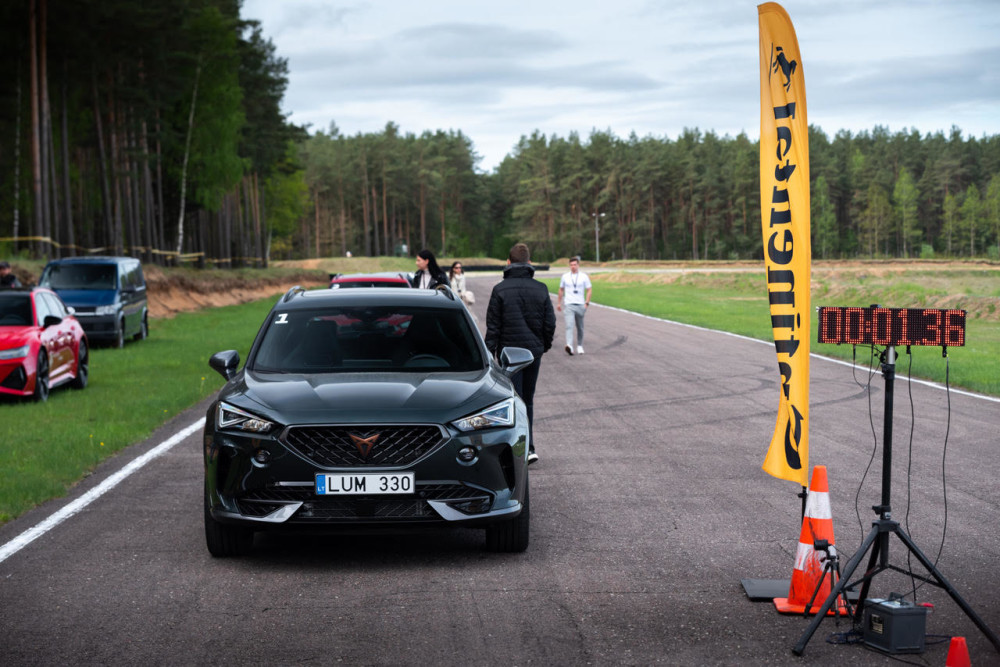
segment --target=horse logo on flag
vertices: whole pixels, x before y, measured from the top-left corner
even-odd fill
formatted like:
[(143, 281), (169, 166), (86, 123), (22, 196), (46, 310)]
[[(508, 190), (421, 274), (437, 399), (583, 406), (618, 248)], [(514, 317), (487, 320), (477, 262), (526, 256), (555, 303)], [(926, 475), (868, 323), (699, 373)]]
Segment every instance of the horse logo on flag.
[(771, 61), (771, 72), (776, 73), (780, 71), (783, 75), (785, 79), (784, 87), (786, 92), (790, 90), (791, 82), (791, 78), (795, 71), (798, 64), (796, 60), (789, 61), (783, 51), (782, 47), (778, 46), (775, 50), (777, 54)]

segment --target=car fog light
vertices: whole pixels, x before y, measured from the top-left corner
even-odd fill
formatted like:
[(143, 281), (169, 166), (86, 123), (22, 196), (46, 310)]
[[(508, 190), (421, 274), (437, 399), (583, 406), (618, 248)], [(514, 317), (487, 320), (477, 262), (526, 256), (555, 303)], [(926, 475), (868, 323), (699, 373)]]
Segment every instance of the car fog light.
[(271, 457), (270, 452), (265, 449), (257, 449), (253, 456), (254, 460), (259, 464), (263, 465), (268, 463)]
[(473, 461), (476, 457), (476, 451), (474, 447), (470, 446), (466, 446), (461, 448), (458, 452), (458, 459), (463, 462), (469, 462)]

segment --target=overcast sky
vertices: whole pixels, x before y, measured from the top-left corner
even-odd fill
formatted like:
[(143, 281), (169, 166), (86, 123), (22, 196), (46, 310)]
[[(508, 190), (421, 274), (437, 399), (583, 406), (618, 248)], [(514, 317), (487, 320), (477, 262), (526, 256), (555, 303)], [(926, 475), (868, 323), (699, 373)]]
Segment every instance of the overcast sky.
[[(742, 131), (755, 140), (760, 132), (757, 3), (732, 0), (499, 0), (244, 0), (243, 17), (261, 21), (265, 34), (289, 62), (290, 80), (283, 106), (291, 121), (320, 131), (335, 123), (343, 133), (378, 132), (391, 120), (405, 133), (455, 129), (472, 139), (483, 171), (492, 170), (524, 135), (539, 131), (564, 137), (575, 130), (585, 141), (595, 127), (625, 138), (631, 133), (674, 139), (687, 127), (734, 136)], [(840, 129), (859, 131), (883, 125), (893, 132), (912, 127), (922, 132), (949, 131), (954, 124), (973, 137), (1000, 133), (1000, 0), (786, 0), (782, 3), (795, 25), (806, 84), (809, 122), (832, 136)]]

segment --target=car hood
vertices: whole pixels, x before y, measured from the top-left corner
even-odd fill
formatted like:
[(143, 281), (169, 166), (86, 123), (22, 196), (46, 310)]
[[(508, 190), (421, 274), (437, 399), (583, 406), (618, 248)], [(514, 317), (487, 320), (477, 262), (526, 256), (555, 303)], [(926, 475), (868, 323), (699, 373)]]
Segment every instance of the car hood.
[(280, 423), (381, 422), (409, 421), (430, 422), (445, 422), (460, 418), (511, 396), (512, 390), (510, 383), (490, 370), (479, 372), (430, 376), (419, 374), (334, 374), (302, 375), (241, 372), (234, 380), (231, 390), (222, 392), (220, 398)]
[(94, 307), (113, 304), (115, 302), (116, 290), (90, 290), (68, 289), (56, 289), (55, 291), (66, 305), (75, 307), (80, 306), (92, 306)]
[(22, 326), (0, 326), (0, 350), (13, 349), (28, 343), (38, 335), (39, 328), (34, 326)]

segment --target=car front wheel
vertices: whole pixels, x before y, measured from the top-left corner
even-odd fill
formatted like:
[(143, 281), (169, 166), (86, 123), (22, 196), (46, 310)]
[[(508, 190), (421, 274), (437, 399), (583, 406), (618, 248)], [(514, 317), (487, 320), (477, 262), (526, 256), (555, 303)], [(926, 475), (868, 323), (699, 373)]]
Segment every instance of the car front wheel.
[(80, 340), (77, 358), (77, 364), (76, 375), (70, 386), (75, 389), (83, 389), (87, 386), (89, 377), (89, 351), (85, 340)]
[(37, 358), (35, 376), (35, 387), (32, 395), (32, 399), (37, 402), (43, 402), (47, 400), (49, 395), (49, 364), (47, 355), (44, 351), (40, 351)]
[(115, 335), (115, 339), (113, 343), (113, 346), (118, 349), (122, 349), (125, 344), (125, 325), (124, 320), (119, 320), (116, 330)]
[(237, 557), (245, 555), (251, 551), (253, 544), (253, 531), (245, 527), (229, 525), (216, 521), (211, 515), (206, 498), (204, 510), (204, 522), (207, 547), (211, 555), (218, 558), (225, 557)]
[(530, 505), (529, 488), (526, 480), (526, 485), (522, 509), (518, 517), (491, 525), (486, 528), (486, 549), (492, 552), (507, 553), (525, 552), (529, 544), (530, 512)]

